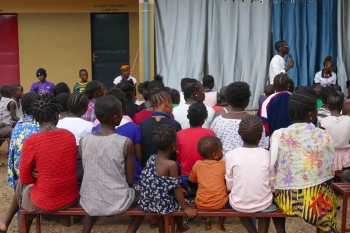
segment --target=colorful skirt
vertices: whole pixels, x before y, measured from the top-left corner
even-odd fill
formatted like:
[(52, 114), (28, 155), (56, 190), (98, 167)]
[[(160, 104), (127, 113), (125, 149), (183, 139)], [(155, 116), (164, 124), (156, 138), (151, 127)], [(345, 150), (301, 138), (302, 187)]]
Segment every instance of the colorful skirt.
[(335, 149), (334, 154), (334, 160), (335, 170), (344, 170), (342, 169), (350, 166), (350, 148), (346, 148), (344, 149)]
[(315, 226), (322, 230), (326, 233), (336, 233), (336, 227), (337, 223), (336, 216), (337, 212), (340, 208), (337, 198), (334, 193), (325, 182), (318, 185), (311, 187), (302, 189), (280, 190), (276, 190), (274, 193), (274, 200), (277, 204), (282, 212), (287, 215), (300, 217), (304, 219), (306, 222)]

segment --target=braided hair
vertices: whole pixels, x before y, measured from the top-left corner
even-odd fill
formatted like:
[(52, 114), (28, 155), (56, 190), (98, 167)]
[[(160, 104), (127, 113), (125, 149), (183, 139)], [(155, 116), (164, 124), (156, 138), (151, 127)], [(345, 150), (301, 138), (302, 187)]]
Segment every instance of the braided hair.
[(21, 100), (22, 110), (25, 115), (31, 115), (32, 107), (33, 104), (39, 97), (37, 93), (28, 93), (24, 94)]
[(86, 95), (82, 93), (77, 92), (70, 94), (67, 101), (67, 108), (71, 114), (83, 114), (82, 112), (85, 108), (85, 111), (88, 107), (88, 103), (89, 101)]
[(111, 89), (107, 91), (106, 95), (112, 95), (116, 97), (121, 101), (122, 107), (124, 109), (126, 108), (126, 104), (127, 100), (125, 94), (121, 89), (117, 88), (111, 88)]
[(119, 88), (124, 92), (127, 99), (132, 99), (134, 97), (133, 94), (135, 90), (135, 88), (134, 84), (132, 80), (124, 80), (126, 79), (122, 80), (117, 86), (117, 88)]
[(314, 95), (307, 91), (295, 91), (291, 96), (289, 100), (288, 110), (288, 114), (292, 121), (295, 122), (305, 122), (308, 113), (317, 109), (316, 98)]
[(155, 107), (159, 106), (165, 102), (166, 101), (167, 101), (171, 102), (171, 98), (169, 94), (163, 89), (158, 89), (160, 90), (155, 91), (152, 95), (150, 100), (153, 107)]
[[(146, 87), (145, 88), (145, 83), (140, 83), (138, 87), (138, 91), (143, 97), (145, 101), (148, 101), (149, 100), (148, 95), (148, 91)], [(146, 82), (147, 84), (148, 86), (148, 81)]]
[(163, 90), (165, 86), (164, 85), (162, 76), (158, 75), (157, 74), (154, 78), (154, 80), (147, 82), (147, 81), (143, 84), (145, 89), (147, 90), (147, 96), (148, 100), (151, 100), (151, 97), (152, 95), (160, 90)]
[(288, 84), (290, 84), (289, 78), (287, 74), (285, 73), (280, 73), (275, 76), (273, 85), (274, 85), (276, 92), (284, 91), (288, 91)]
[(173, 143), (176, 143), (176, 132), (175, 128), (169, 125), (162, 125), (155, 128), (152, 134), (152, 139), (153, 143), (158, 151), (164, 151), (170, 147), (171, 147)]
[(61, 93), (56, 96), (58, 97), (56, 97), (59, 102), (59, 103), (61, 107), (62, 112), (67, 112), (68, 110), (68, 99), (70, 95), (67, 93)]
[(327, 103), (330, 110), (339, 110), (339, 113), (343, 107), (344, 100), (344, 96), (342, 92), (337, 91), (329, 95), (327, 99)]
[(119, 114), (122, 115), (122, 107), (121, 103), (115, 96), (111, 95), (106, 95), (97, 99), (95, 103), (95, 113), (98, 120), (102, 123), (107, 124), (114, 116)]
[(249, 89), (250, 88), (248, 84), (245, 82), (236, 82), (229, 84), (226, 90), (226, 99), (228, 104), (233, 107), (240, 107), (245, 108), (249, 102), (249, 99), (251, 95), (251, 93)]
[(201, 102), (196, 102), (198, 103), (194, 103), (189, 107), (187, 117), (189, 120), (190, 126), (195, 127), (199, 127), (203, 125), (204, 121), (208, 116), (208, 113), (205, 105)]
[(200, 155), (205, 159), (209, 158), (210, 156), (211, 155), (219, 150), (222, 146), (220, 139), (214, 136), (203, 136), (199, 141), (197, 145), (197, 149)]
[(244, 142), (251, 144), (253, 144), (258, 143), (262, 136), (263, 130), (263, 122), (258, 116), (248, 115), (242, 119), (239, 125), (239, 127), (238, 132)]
[(42, 122), (49, 122), (55, 120), (56, 114), (59, 114), (61, 110), (61, 107), (56, 97), (50, 96), (41, 96), (33, 103), (31, 112), (33, 117), (36, 121), (37, 122), (41, 123)]
[(90, 100), (92, 99), (95, 93), (103, 88), (104, 86), (103, 84), (96, 80), (93, 80), (87, 84), (84, 93), (88, 98)]
[(195, 79), (188, 79), (186, 83), (184, 83), (184, 87), (183, 90), (184, 94), (184, 98), (185, 100), (189, 99), (193, 95), (195, 91), (198, 91), (202, 84), (197, 80)]
[(328, 97), (329, 96), (334, 93), (336, 92), (333, 87), (329, 86), (325, 86), (321, 88), (320, 97), (324, 105), (328, 104), (327, 103)]
[(59, 83), (55, 85), (55, 87), (50, 89), (50, 91), (54, 97), (56, 97), (61, 93), (65, 93), (69, 94), (71, 93), (70, 89), (66, 83), (62, 82)]
[(185, 77), (187, 78), (183, 78), (181, 81), (181, 85), (180, 83), (181, 87), (181, 91), (184, 92), (185, 87), (187, 83), (187, 82), (191, 80), (191, 78)]

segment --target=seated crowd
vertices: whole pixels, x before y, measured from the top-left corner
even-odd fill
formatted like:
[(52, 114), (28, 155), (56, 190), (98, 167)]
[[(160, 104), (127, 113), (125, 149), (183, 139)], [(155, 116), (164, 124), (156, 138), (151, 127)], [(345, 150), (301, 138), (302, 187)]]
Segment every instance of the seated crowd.
[[(143, 97), (135, 100), (136, 80), (130, 76), (128, 64), (121, 67), (122, 75), (114, 80), (114, 87), (107, 91), (106, 86), (95, 80), (89, 82), (86, 70), (78, 72), (82, 81), (75, 85), (72, 94), (66, 84), (60, 83), (46, 91), (40, 89), (40, 84), (24, 95), (21, 85), (1, 86), (0, 117), (0, 144), (9, 138), (8, 182), (14, 193), (10, 209), (0, 220), (0, 232), (6, 232), (12, 219), (20, 208), (34, 213), (26, 218), (29, 227), (36, 214), (45, 214), (68, 208), (79, 203), (88, 214), (82, 232), (87, 233), (91, 231), (98, 217), (120, 214), (136, 204), (141, 211), (165, 214), (181, 210), (190, 218), (196, 217), (196, 209), (191, 207), (193, 201), (197, 209), (216, 210), (228, 208), (245, 213), (266, 213), (280, 210), (286, 215), (297, 216), (326, 232), (336, 232), (336, 214), (340, 206), (331, 188), (331, 182), (337, 173), (344, 182), (350, 182), (350, 173), (347, 169), (350, 165), (350, 130), (343, 130), (350, 127), (350, 105), (338, 85), (299, 87), (294, 89), (292, 80), (284, 73), (276, 75), (273, 85), (268, 85), (259, 99), (259, 110), (255, 116), (245, 111), (250, 101), (251, 93), (249, 85), (244, 82), (235, 82), (221, 88), (219, 93), (214, 90), (214, 78), (208, 75), (203, 78), (203, 83), (191, 78), (181, 79), (181, 92), (165, 86), (161, 76), (157, 75), (154, 80), (138, 84), (138, 90)], [(258, 229), (251, 218), (241, 216), (240, 220), (248, 232), (268, 232), (270, 217), (258, 218)], [(136, 232), (143, 220), (143, 216), (132, 216), (127, 232)], [(176, 232), (185, 232), (190, 228), (181, 217), (175, 217)], [(285, 233), (285, 218), (272, 218), (278, 233)], [(164, 217), (152, 218), (152, 226), (159, 226), (159, 232), (165, 232)], [(218, 230), (225, 231), (225, 217), (220, 217), (217, 224)], [(211, 217), (203, 217), (205, 230), (211, 230)], [(41, 83), (46, 76), (46, 71), (40, 68), (36, 74)]]

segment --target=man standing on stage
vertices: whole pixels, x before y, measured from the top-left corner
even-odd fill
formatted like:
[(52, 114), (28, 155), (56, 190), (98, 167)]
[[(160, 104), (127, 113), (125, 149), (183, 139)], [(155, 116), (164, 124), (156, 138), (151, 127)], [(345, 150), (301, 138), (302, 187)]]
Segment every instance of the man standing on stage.
[(279, 41), (275, 43), (275, 48), (278, 53), (278, 54), (273, 57), (270, 63), (269, 70), (269, 74), (270, 84), (274, 84), (274, 79), (276, 75), (281, 73), (285, 73), (290, 69), (294, 67), (294, 60), (290, 59), (287, 67), (285, 64), (284, 56), (289, 53), (289, 48), (288, 44), (284, 41)]

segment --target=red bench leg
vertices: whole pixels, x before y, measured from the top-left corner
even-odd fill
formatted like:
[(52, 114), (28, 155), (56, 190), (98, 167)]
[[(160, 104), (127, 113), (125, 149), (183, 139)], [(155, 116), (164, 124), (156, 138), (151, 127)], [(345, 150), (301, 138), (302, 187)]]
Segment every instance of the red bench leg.
[(26, 233), (27, 231), (26, 216), (26, 215), (21, 212), (20, 217), (21, 223), (21, 227), (22, 229), (21, 228), (22, 233)]
[(166, 215), (164, 217), (165, 233), (169, 233), (169, 217), (170, 216)]
[(36, 233), (41, 233), (41, 222), (40, 215), (38, 214), (36, 214)]
[(170, 218), (171, 229), (171, 233), (175, 233), (176, 232), (175, 227), (175, 217), (173, 216), (168, 217)]
[(341, 233), (345, 233), (346, 231), (346, 227), (347, 211), (347, 204), (348, 194), (344, 194), (343, 197), (342, 215), (341, 231)]

